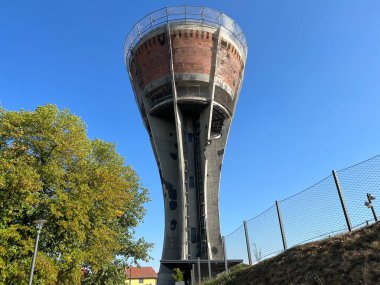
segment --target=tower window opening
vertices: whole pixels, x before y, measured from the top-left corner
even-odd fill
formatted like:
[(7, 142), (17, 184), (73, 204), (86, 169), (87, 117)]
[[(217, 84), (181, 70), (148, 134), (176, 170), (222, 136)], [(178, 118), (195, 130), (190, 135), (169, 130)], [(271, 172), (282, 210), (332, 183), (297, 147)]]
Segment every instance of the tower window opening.
[(192, 177), (191, 175), (189, 178), (189, 188), (194, 188), (195, 184), (193, 175)]
[(196, 228), (191, 228), (191, 242), (194, 243), (197, 241), (197, 233)]
[(188, 170), (188, 161), (186, 160), (184, 161), (185, 167), (185, 172), (189, 171)]

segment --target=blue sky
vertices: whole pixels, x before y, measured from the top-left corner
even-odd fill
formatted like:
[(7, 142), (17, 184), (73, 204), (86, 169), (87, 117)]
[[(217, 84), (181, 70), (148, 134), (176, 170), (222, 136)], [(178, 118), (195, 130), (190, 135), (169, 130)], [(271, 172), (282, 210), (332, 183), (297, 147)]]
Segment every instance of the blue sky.
[(67, 108), (87, 122), (89, 136), (117, 143), (118, 150), (136, 170), (152, 194), (145, 221), (137, 230), (137, 235), (157, 244), (151, 255), (156, 259), (149, 263), (158, 269), (163, 237), (163, 203), (160, 181), (147, 133), (143, 126), (134, 98), (123, 60), (123, 44), (126, 35), (135, 22), (149, 12), (167, 6), (183, 4), (207, 6), (222, 11), (237, 21), (245, 33), (249, 47), (244, 83), (229, 137), (222, 173), (220, 204), (222, 233), (227, 234), (239, 226), (242, 220), (251, 218), (271, 206), (276, 199), (283, 199), (305, 188), (330, 174), (332, 169), (340, 169), (380, 153), (380, 2), (340, 0), (296, 1), (247, 0), (237, 1), (62, 1), (0, 1), (0, 100), (3, 107), (10, 110), (31, 109), (47, 103), (57, 104), (61, 108)]

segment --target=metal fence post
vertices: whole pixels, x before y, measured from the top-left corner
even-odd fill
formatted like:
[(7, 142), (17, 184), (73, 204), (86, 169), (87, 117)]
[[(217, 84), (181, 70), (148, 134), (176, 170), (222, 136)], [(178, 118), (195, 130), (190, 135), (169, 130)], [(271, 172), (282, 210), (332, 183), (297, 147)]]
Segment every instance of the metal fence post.
[(335, 170), (332, 170), (332, 172), (335, 183), (338, 193), (341, 204), (344, 214), (348, 229), (351, 233), (352, 227), (345, 203), (343, 195), (341, 189), (338, 179), (337, 174)]
[(209, 279), (213, 278), (212, 277), (211, 266), (211, 262), (209, 258), (208, 260), (208, 269)]
[(284, 229), (282, 217), (281, 213), (280, 208), (279, 202), (277, 200), (275, 201), (278, 217), (280, 228), (282, 238), (283, 246), (283, 247), (286, 252), (287, 248), (287, 243)]
[(249, 236), (247, 225), (247, 221), (243, 221), (244, 228), (245, 234), (246, 243), (247, 249), (248, 259), (249, 265), (252, 265), (252, 261), (250, 245)]
[(195, 268), (194, 264), (192, 264), (191, 275), (191, 285), (195, 285), (195, 271), (194, 273)]
[(197, 258), (198, 273), (198, 284), (201, 284), (201, 270), (200, 257)]
[(369, 206), (371, 209), (372, 213), (374, 217), (375, 222), (379, 221), (378, 220), (374, 207), (372, 203), (372, 201), (374, 198), (372, 197), (373, 199), (371, 199), (371, 195), (370, 193), (367, 193), (367, 198)]
[(228, 274), (228, 269), (227, 256), (226, 249), (225, 238), (223, 235), (222, 240), (223, 246), (224, 256), (225, 270)]

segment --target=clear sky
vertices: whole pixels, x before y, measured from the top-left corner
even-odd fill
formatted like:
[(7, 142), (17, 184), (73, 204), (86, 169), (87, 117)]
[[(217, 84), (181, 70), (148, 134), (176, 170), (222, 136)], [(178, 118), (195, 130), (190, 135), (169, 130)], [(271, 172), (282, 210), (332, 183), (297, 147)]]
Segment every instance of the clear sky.
[(245, 33), (249, 47), (244, 83), (227, 145), (222, 174), (220, 198), (220, 210), (222, 233), (227, 234), (239, 226), (242, 220), (251, 218), (271, 206), (276, 199), (283, 199), (307, 187), (330, 174), (332, 169), (340, 169), (380, 153), (380, 1), (320, 0), (274, 1), (270, 0), (168, 1), (159, 0), (125, 1), (38, 1), (0, 0), (0, 99), (2, 107), (11, 110), (25, 109), (30, 110), (47, 103), (57, 104), (60, 108), (67, 108), (87, 122), (89, 136), (117, 143), (117, 149), (136, 170), (152, 194), (145, 221), (137, 230), (137, 234), (156, 244), (152, 254), (154, 260), (148, 263), (158, 269), (162, 248), (164, 221), (163, 201), (159, 177), (150, 143), (135, 102), (123, 59), (123, 44), (126, 35), (135, 22), (149, 12), (163, 7), (182, 4), (207, 6), (222, 11), (237, 21)]

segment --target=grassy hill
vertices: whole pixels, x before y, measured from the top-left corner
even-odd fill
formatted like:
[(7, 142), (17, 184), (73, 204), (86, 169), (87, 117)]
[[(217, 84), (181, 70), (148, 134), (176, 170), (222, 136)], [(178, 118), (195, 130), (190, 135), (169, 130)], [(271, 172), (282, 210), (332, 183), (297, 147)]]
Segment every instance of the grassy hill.
[(229, 275), (223, 274), (219, 276), (215, 279), (204, 283), (204, 285), (259, 285), (263, 284), (267, 285), (272, 284), (315, 284), (319, 285), (323, 284), (327, 285), (344, 284), (380, 284), (380, 221), (378, 223), (355, 231), (319, 241), (301, 245), (293, 248), (275, 257), (265, 260), (258, 264), (250, 267), (241, 265), (232, 270)]

